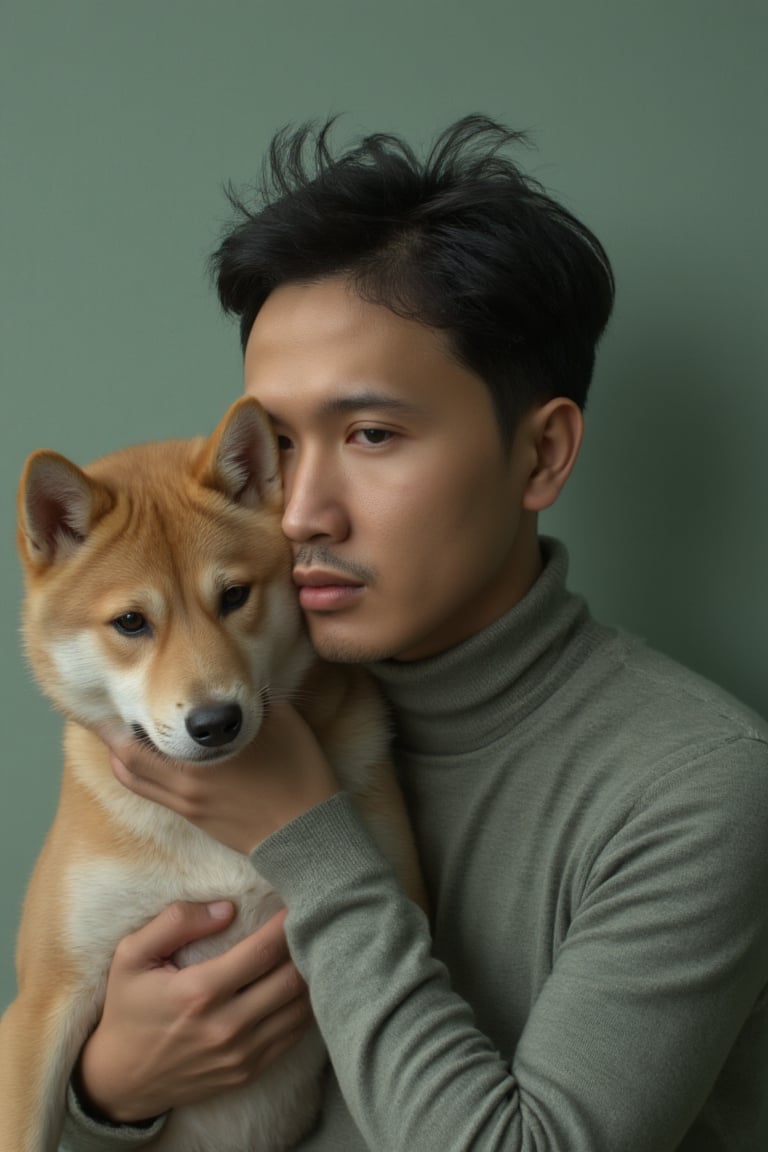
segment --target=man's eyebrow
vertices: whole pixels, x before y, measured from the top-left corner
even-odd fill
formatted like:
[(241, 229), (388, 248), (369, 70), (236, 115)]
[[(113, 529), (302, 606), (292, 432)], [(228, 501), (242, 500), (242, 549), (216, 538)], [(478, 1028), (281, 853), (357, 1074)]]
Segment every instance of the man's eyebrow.
[(373, 389), (362, 389), (358, 391), (340, 394), (326, 399), (318, 406), (318, 415), (322, 416), (349, 413), (357, 410), (369, 408), (409, 412), (413, 412), (418, 409), (418, 405), (405, 399), (401, 399)]
[[(314, 417), (321, 418), (368, 409), (387, 410), (406, 414), (418, 412), (422, 410), (418, 404), (369, 388), (365, 388), (352, 392), (346, 392), (323, 399), (318, 405), (314, 413)], [(281, 424), (280, 416), (268, 410), (267, 414), (274, 423)]]

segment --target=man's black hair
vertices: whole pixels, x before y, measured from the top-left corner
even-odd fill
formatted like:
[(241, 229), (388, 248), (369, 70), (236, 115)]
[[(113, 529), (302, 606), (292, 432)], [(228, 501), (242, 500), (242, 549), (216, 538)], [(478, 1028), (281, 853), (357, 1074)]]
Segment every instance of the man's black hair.
[(400, 138), (384, 134), (369, 135), (335, 155), (329, 141), (333, 119), (318, 129), (310, 124), (282, 131), (273, 138), (252, 207), (230, 188), (227, 193), (237, 216), (210, 262), (223, 309), (239, 318), (243, 349), (257, 313), (272, 290), (285, 283), (315, 281), (338, 275), (348, 277), (361, 297), (443, 332), (455, 359), (482, 378), (491, 391), (504, 438), (509, 441), (519, 416), (533, 405), (562, 394), (584, 407), (593, 369), (596, 344), (609, 318), (615, 286), (607, 254), (594, 235), (506, 155), (508, 148), (526, 142), (526, 137), (482, 116), (472, 114), (443, 131), (424, 161)]

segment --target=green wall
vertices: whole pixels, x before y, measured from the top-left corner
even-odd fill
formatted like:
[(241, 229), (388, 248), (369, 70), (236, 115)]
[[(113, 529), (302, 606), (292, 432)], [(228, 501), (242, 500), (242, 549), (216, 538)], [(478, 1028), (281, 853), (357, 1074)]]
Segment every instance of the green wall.
[(52, 446), (82, 462), (127, 442), (208, 430), (239, 390), (240, 362), (234, 330), (220, 318), (203, 272), (204, 259), (226, 216), (221, 182), (249, 180), (272, 132), (286, 122), (347, 111), (340, 136), (362, 129), (405, 132), (417, 145), (461, 113), (481, 109), (534, 132), (533, 171), (600, 234), (614, 261), (619, 287), (617, 312), (602, 351), (590, 409), (585, 450), (567, 495), (543, 523), (571, 545), (573, 584), (586, 592), (596, 613), (638, 632), (768, 713), (768, 608), (766, 304), (766, 8), (759, 0), (519, 0), (389, 0), (388, 4), (357, 0), (130, 0), (4, 0), (0, 9), (0, 382), (3, 397), (0, 460), (0, 664), (6, 721), (0, 771), (0, 1006), (13, 995), (12, 946), (24, 885), (57, 799), (59, 723), (30, 681), (17, 644), (20, 585), (14, 550), (15, 489), (24, 458), (35, 447)]

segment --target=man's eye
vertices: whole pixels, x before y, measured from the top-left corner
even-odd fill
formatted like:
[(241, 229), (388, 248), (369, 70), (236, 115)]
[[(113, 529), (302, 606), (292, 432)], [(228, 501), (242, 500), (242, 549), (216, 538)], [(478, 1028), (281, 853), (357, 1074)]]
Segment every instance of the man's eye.
[(224, 615), (241, 607), (248, 599), (250, 592), (250, 586), (246, 585), (235, 585), (227, 588), (221, 593), (220, 600), (220, 611)]
[(360, 439), (363, 443), (374, 446), (385, 443), (394, 436), (391, 431), (380, 428), (373, 427), (359, 429), (354, 433), (355, 437)]
[(149, 627), (148, 622), (143, 614), (136, 612), (127, 612), (112, 620), (112, 624), (116, 629), (120, 633), (127, 636), (135, 636), (149, 632)]

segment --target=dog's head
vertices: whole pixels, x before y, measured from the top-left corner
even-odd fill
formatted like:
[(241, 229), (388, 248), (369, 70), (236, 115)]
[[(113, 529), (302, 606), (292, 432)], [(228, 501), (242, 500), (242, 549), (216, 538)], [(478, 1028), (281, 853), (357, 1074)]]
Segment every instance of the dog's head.
[(82, 469), (54, 452), (36, 451), (26, 462), (19, 494), (18, 543), (26, 578), (24, 634), (29, 660), (44, 691), (65, 714), (93, 729), (146, 740), (173, 759), (200, 761), (220, 759), (240, 751), (258, 732), (268, 696), (284, 696), (294, 688), (311, 658), (290, 578), (290, 551), (280, 528), (281, 492), (277, 448), (266, 417), (256, 401), (245, 397), (233, 405), (210, 438), (156, 443), (123, 450)]

